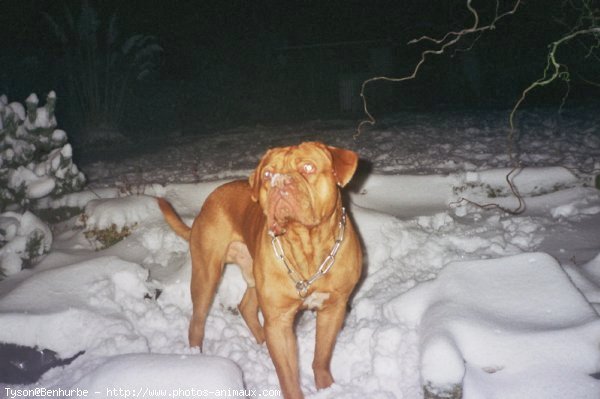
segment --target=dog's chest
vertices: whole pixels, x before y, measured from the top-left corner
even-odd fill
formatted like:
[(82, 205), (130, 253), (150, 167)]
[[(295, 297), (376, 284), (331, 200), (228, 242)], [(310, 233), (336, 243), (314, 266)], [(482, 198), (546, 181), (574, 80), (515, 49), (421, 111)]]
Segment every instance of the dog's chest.
[(306, 308), (312, 310), (320, 310), (322, 307), (324, 302), (330, 297), (330, 293), (322, 292), (314, 292), (305, 298), (304, 297), (303, 306)]

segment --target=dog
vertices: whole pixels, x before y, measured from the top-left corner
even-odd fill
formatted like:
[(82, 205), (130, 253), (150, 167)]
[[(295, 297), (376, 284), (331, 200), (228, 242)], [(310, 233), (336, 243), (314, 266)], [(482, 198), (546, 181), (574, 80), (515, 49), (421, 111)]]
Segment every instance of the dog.
[[(208, 196), (191, 228), (184, 223), (170, 204), (163, 198), (158, 199), (159, 206), (167, 222), (174, 231), (189, 242), (192, 262), (191, 294), (193, 309), (189, 330), (189, 344), (202, 349), (206, 319), (225, 264), (232, 263), (240, 266), (247, 287), (238, 309), (258, 344), (266, 343), (277, 373), (285, 399), (303, 398), (300, 383), (297, 342), (293, 328), (296, 315), (303, 308), (317, 311), (315, 353), (312, 365), (317, 390), (329, 387), (334, 381), (330, 371), (330, 364), (336, 339), (344, 321), (349, 298), (361, 276), (362, 254), (358, 235), (342, 204), (341, 188), (349, 182), (357, 169), (358, 155), (352, 151), (324, 145), (318, 142), (306, 142), (295, 146), (275, 148), (268, 150), (248, 179), (229, 182), (217, 188)], [(259, 321), (258, 312), (263, 314), (264, 326)]]

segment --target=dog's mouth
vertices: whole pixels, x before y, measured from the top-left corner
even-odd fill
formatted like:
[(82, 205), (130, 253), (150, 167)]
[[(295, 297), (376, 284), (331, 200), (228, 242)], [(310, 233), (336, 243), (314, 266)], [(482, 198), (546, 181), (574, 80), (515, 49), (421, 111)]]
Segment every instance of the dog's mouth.
[(300, 189), (294, 184), (281, 188), (275, 187), (270, 188), (268, 193), (266, 214), (269, 228), (274, 234), (279, 235), (284, 233), (289, 222), (296, 222), (309, 226), (315, 224), (315, 219), (312, 204), (309, 194)]

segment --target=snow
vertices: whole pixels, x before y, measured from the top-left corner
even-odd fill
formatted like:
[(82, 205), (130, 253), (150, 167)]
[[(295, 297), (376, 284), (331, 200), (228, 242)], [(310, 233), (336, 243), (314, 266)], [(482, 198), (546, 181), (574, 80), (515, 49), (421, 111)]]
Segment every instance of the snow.
[(78, 174), (78, 170), (76, 166), (71, 163), (63, 166), (63, 161), (72, 157), (72, 148), (69, 144), (65, 144), (62, 148), (58, 148), (50, 152), (45, 160), (37, 164), (32, 163), (26, 166), (20, 166), (15, 169), (9, 171), (9, 187), (16, 187), (25, 186), (27, 197), (33, 199), (39, 199), (48, 195), (54, 190), (59, 179), (64, 179), (67, 173)]
[[(35, 120), (32, 121), (27, 118), (23, 118), (25, 122), (24, 126), (29, 130), (33, 130), (41, 128), (47, 129), (56, 127), (57, 123), (55, 116), (50, 114), (46, 107), (38, 107), (35, 116)], [(32, 104), (36, 105), (39, 103), (39, 99), (36, 94), (33, 93), (24, 101), (28, 104)], [(49, 100), (56, 100), (56, 93), (52, 91), (48, 93), (47, 98)]]
[[(27, 211), (22, 214), (11, 212), (7, 212), (0, 214), (0, 242), (5, 243), (0, 249), (0, 270), (7, 275), (12, 275), (18, 273), (22, 269), (24, 261), (29, 260), (33, 260), (50, 250), (53, 238), (51, 231), (46, 224), (30, 211)], [(37, 244), (37, 246), (31, 244)]]
[(24, 107), (20, 103), (16, 102), (13, 102), (8, 105), (11, 110), (18, 116), (19, 120), (24, 121), (26, 117), (26, 112)]
[[(351, 141), (353, 124), (344, 121), (316, 122), (297, 127), (255, 127), (209, 136), (176, 138), (156, 152), (80, 166), (91, 182), (90, 189), (58, 198), (42, 198), (40, 205), (47, 208), (78, 207), (85, 214), (53, 226), (51, 250), (31, 269), (24, 269), (0, 281), (0, 341), (51, 349), (64, 358), (83, 352), (69, 365), (49, 370), (36, 384), (25, 387), (79, 388), (106, 393), (109, 388), (138, 389), (219, 389), (278, 390), (278, 380), (266, 347), (257, 345), (236, 309), (245, 287), (239, 268), (228, 264), (209, 315), (203, 355), (187, 346), (187, 327), (192, 305), (189, 296), (190, 264), (187, 243), (175, 235), (163, 221), (153, 196), (166, 197), (189, 224), (213, 188), (232, 178), (247, 176), (267, 147), (315, 139), (357, 150), (372, 172), (366, 174), (364, 164), (348, 189), (349, 214), (360, 232), (365, 251), (365, 274), (350, 304), (350, 310), (333, 355), (332, 372), (337, 382), (330, 389), (315, 391), (311, 366), (314, 351), (315, 313), (303, 312), (297, 323), (302, 388), (308, 398), (423, 398), (423, 386), (434, 393), (462, 385), (464, 398), (597, 398), (600, 381), (590, 376), (600, 372), (600, 240), (600, 192), (592, 186), (600, 164), (599, 121), (586, 109), (557, 119), (553, 113), (527, 114), (521, 121), (524, 169), (515, 172), (514, 183), (526, 202), (526, 212), (516, 215), (484, 210), (460, 199), (517, 207), (506, 180), (508, 159), (505, 153), (505, 114), (470, 115), (406, 113), (382, 122), (382, 126)], [(130, 228), (132, 234), (113, 246), (99, 251), (83, 232), (111, 227)], [(0, 216), (0, 240), (11, 242), (38, 224), (18, 214)]]
[(89, 229), (105, 229), (110, 227), (114, 224), (119, 230), (126, 226), (132, 226), (138, 223), (161, 220), (162, 214), (156, 205), (156, 198), (143, 195), (132, 195), (126, 197), (107, 199), (97, 199), (89, 201), (85, 207), (84, 214), (86, 215), (85, 222), (85, 226)]
[[(93, 397), (107, 398), (118, 396), (126, 397), (143, 396), (184, 397), (219, 397), (209, 393), (224, 392), (219, 396), (242, 399), (246, 397), (242, 379), (241, 370), (232, 361), (219, 357), (201, 356), (138, 354), (129, 354), (114, 357), (80, 380), (74, 387), (91, 392), (100, 392)], [(141, 368), (144, 372), (140, 373)]]
[(40, 198), (49, 194), (55, 188), (55, 182), (53, 179), (43, 175), (39, 177), (33, 170), (22, 166), (17, 167), (19, 168), (9, 171), (9, 182), (10, 186), (15, 187), (25, 186), (27, 195), (30, 198)]
[[(553, 398), (572, 397), (586, 376), (595, 372), (598, 365), (597, 341), (600, 336), (600, 319), (590, 304), (574, 285), (559, 264), (549, 255), (537, 253), (528, 253), (492, 260), (451, 263), (442, 270), (435, 280), (424, 283), (384, 306), (384, 313), (389, 319), (422, 329), (421, 350), (421, 374), (424, 381), (438, 388), (463, 383), (465, 397), (515, 397), (523, 385), (529, 385), (529, 392), (535, 392), (536, 397)], [(479, 392), (480, 386), (489, 384), (496, 387), (495, 393)], [(600, 393), (600, 382), (589, 378), (588, 385)], [(555, 375), (551, 385), (538, 376)]]

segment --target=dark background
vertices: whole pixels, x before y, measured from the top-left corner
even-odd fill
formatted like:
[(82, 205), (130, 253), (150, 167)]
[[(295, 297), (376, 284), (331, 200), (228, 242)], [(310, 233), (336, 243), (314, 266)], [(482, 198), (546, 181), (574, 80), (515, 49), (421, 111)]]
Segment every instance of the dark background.
[[(116, 12), (123, 36), (139, 33), (155, 35), (163, 50), (158, 73), (131, 86), (119, 129), (133, 137), (163, 134), (176, 131), (182, 134), (203, 134), (213, 129), (242, 124), (279, 123), (322, 118), (360, 118), (362, 107), (357, 93), (364, 78), (380, 75), (401, 76), (411, 73), (427, 43), (408, 45), (411, 39), (422, 36), (441, 37), (447, 32), (459, 30), (473, 23), (463, 1), (274, 1), (182, 0), (176, 1), (98, 0), (91, 2), (103, 22)], [(450, 50), (446, 55), (431, 57), (414, 80), (403, 83), (376, 83), (369, 86), (367, 92), (373, 113), (378, 116), (408, 110), (511, 108), (524, 88), (541, 75), (546, 62), (547, 45), (569, 31), (577, 16), (562, 7), (563, 1), (528, 0), (515, 14), (500, 21), (495, 30), (486, 32), (473, 43), (475, 36), (467, 37), (457, 48), (473, 47), (467, 52)], [(73, 137), (81, 123), (69, 100), (61, 48), (43, 16), (45, 12), (60, 20), (65, 4), (76, 13), (81, 1), (0, 0), (0, 93), (6, 94), (10, 101), (22, 101), (33, 91), (43, 98), (50, 89), (57, 91), (59, 124)], [(583, 83), (580, 77), (599, 82), (599, 58), (586, 57), (585, 43), (576, 41), (560, 51), (560, 58), (569, 64), (571, 83), (568, 105), (597, 100), (599, 88)], [(559, 105), (566, 89), (563, 81), (532, 92), (523, 106)], [(488, 0), (475, 0), (472, 5), (479, 10), (483, 25), (492, 18), (495, 2)], [(512, 7), (513, 1), (503, 1), (500, 8), (507, 10)]]

